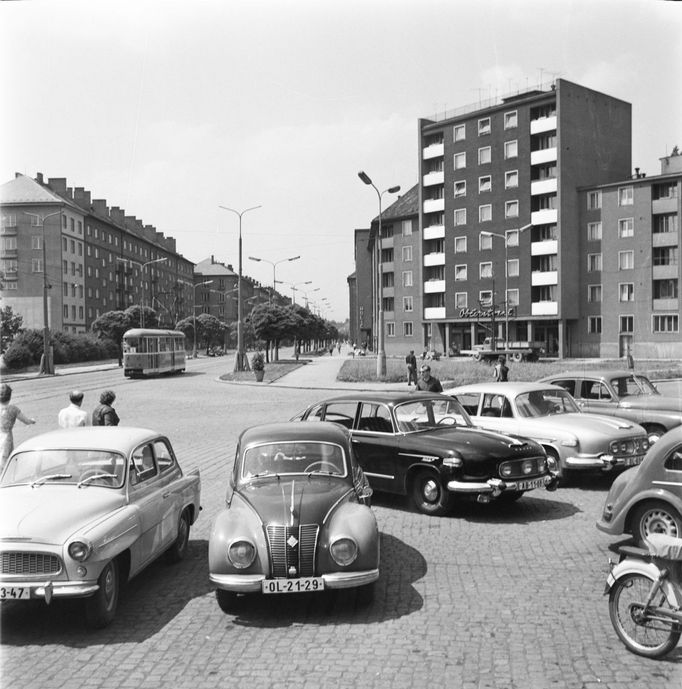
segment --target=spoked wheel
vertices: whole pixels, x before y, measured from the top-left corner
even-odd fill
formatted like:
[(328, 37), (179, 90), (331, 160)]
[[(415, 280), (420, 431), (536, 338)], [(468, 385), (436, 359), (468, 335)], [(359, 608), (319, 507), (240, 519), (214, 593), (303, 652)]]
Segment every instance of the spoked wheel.
[(411, 493), (414, 504), (420, 512), (431, 515), (442, 515), (446, 513), (451, 503), (451, 498), (450, 494), (442, 484), (437, 474), (432, 471), (421, 470), (417, 472), (412, 481), (412, 488)]
[[(609, 613), (614, 628), (622, 642), (634, 653), (651, 658), (658, 658), (670, 652), (677, 644), (682, 633), (682, 629), (679, 624), (672, 620), (667, 620), (658, 615), (655, 619), (651, 613), (644, 610), (644, 605), (654, 581), (640, 573), (630, 573), (619, 578), (611, 589), (609, 599)], [(652, 606), (668, 609), (673, 606), (662, 591), (658, 591), (652, 602)]]

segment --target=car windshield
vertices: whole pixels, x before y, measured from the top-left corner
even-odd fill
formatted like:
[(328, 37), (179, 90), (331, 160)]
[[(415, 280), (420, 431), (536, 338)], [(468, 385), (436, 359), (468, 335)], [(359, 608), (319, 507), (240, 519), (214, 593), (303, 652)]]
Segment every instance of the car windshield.
[(347, 475), (345, 452), (341, 446), (332, 443), (307, 441), (308, 442), (293, 442), (271, 443), (248, 447), (244, 453), (240, 476), (245, 480), (269, 476), (281, 477), (285, 475), (321, 473), (326, 475), (343, 476)]
[(619, 397), (646, 395), (651, 395), (658, 394), (658, 392), (651, 382), (645, 377), (631, 374), (629, 375), (616, 377), (611, 379), (611, 384)]
[(408, 433), (446, 426), (473, 426), (472, 422), (458, 401), (450, 399), (433, 398), (406, 402), (396, 405), (394, 412), (399, 431), (404, 433)]
[(123, 485), (125, 477), (126, 458), (119, 453), (102, 450), (86, 450), (45, 449), (17, 453), (10, 460), (0, 482), (1, 486), (28, 484), (35, 486), (50, 484), (89, 486), (112, 488), (119, 488)]
[(559, 389), (547, 389), (545, 390), (535, 390), (521, 394), (516, 397), (516, 405), (520, 416), (528, 418), (570, 413), (579, 413), (580, 410), (575, 401), (567, 391)]

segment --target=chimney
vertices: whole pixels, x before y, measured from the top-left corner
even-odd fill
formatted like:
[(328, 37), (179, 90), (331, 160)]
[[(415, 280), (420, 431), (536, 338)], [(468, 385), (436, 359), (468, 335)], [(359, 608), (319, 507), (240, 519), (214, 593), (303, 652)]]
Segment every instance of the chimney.
[(39, 172), (37, 172), (36, 175), (36, 180), (39, 184), (43, 185), (44, 183), (43, 177), (43, 173)]
[(66, 182), (66, 178), (48, 178), (48, 184), (56, 193), (66, 194), (67, 189)]
[(93, 212), (99, 215), (107, 217), (109, 214), (108, 209), (106, 203), (106, 199), (93, 199), (91, 208)]
[(82, 188), (74, 188), (74, 199), (76, 203), (80, 206), (85, 209), (89, 209), (91, 202), (91, 195), (90, 191), (87, 191)]
[(112, 221), (120, 225), (125, 225), (125, 211), (118, 207), (111, 207), (109, 212), (109, 216)]

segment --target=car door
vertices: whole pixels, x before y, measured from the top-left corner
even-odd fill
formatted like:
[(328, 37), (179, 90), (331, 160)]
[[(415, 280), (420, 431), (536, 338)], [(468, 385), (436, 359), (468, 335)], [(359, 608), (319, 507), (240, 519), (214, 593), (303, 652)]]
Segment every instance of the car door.
[(177, 535), (179, 518), (183, 507), (182, 497), (181, 472), (170, 444), (164, 437), (153, 441), (154, 458), (159, 472), (157, 480), (159, 489), (161, 493), (161, 511), (160, 528), (161, 548), (169, 547)]
[(519, 421), (513, 417), (512, 409), (510, 401), (505, 394), (497, 392), (487, 392), (482, 394), (479, 407), (477, 411), (477, 416), (472, 418), (475, 424), (483, 428), (504, 433), (518, 434)]
[(604, 381), (587, 378), (577, 382), (576, 387), (576, 391), (579, 395), (577, 400), (582, 409), (588, 412), (612, 416), (616, 415), (618, 408), (618, 400)]

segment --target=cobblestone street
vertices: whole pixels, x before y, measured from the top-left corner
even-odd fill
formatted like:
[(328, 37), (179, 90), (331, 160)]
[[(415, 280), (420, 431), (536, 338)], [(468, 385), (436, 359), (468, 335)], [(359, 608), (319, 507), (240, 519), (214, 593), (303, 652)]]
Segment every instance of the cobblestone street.
[(2, 605), (2, 684), (13, 689), (78, 687), (85, 689), (247, 687), (251, 688), (366, 687), (372, 688), (443, 687), (518, 689), (650, 689), (678, 689), (682, 684), (682, 645), (661, 662), (629, 654), (613, 632), (603, 591), (608, 565), (608, 538), (594, 527), (611, 479), (584, 479), (556, 492), (534, 491), (513, 505), (464, 505), (445, 518), (428, 517), (409, 510), (404, 500), (375, 494), (373, 502), (381, 534), (381, 574), (373, 604), (362, 608), (352, 590), (308, 596), (254, 597), (236, 616), (221, 613), (208, 580), (207, 543), (212, 521), (221, 508), (238, 432), (261, 421), (286, 420), (329, 390), (226, 384), (216, 379), (232, 365), (226, 358), (190, 360), (187, 373), (179, 377), (129, 381), (119, 369), (12, 382), (15, 403), (39, 423), (15, 429), (15, 442), (56, 427), (57, 414), (72, 386), (85, 390), (84, 408), (91, 410), (102, 388), (114, 388), (121, 424), (147, 426), (169, 434), (184, 472), (200, 467), (203, 511), (191, 534), (189, 558), (175, 566), (158, 561), (123, 588), (115, 621), (98, 633), (85, 630), (79, 602), (13, 603)]

